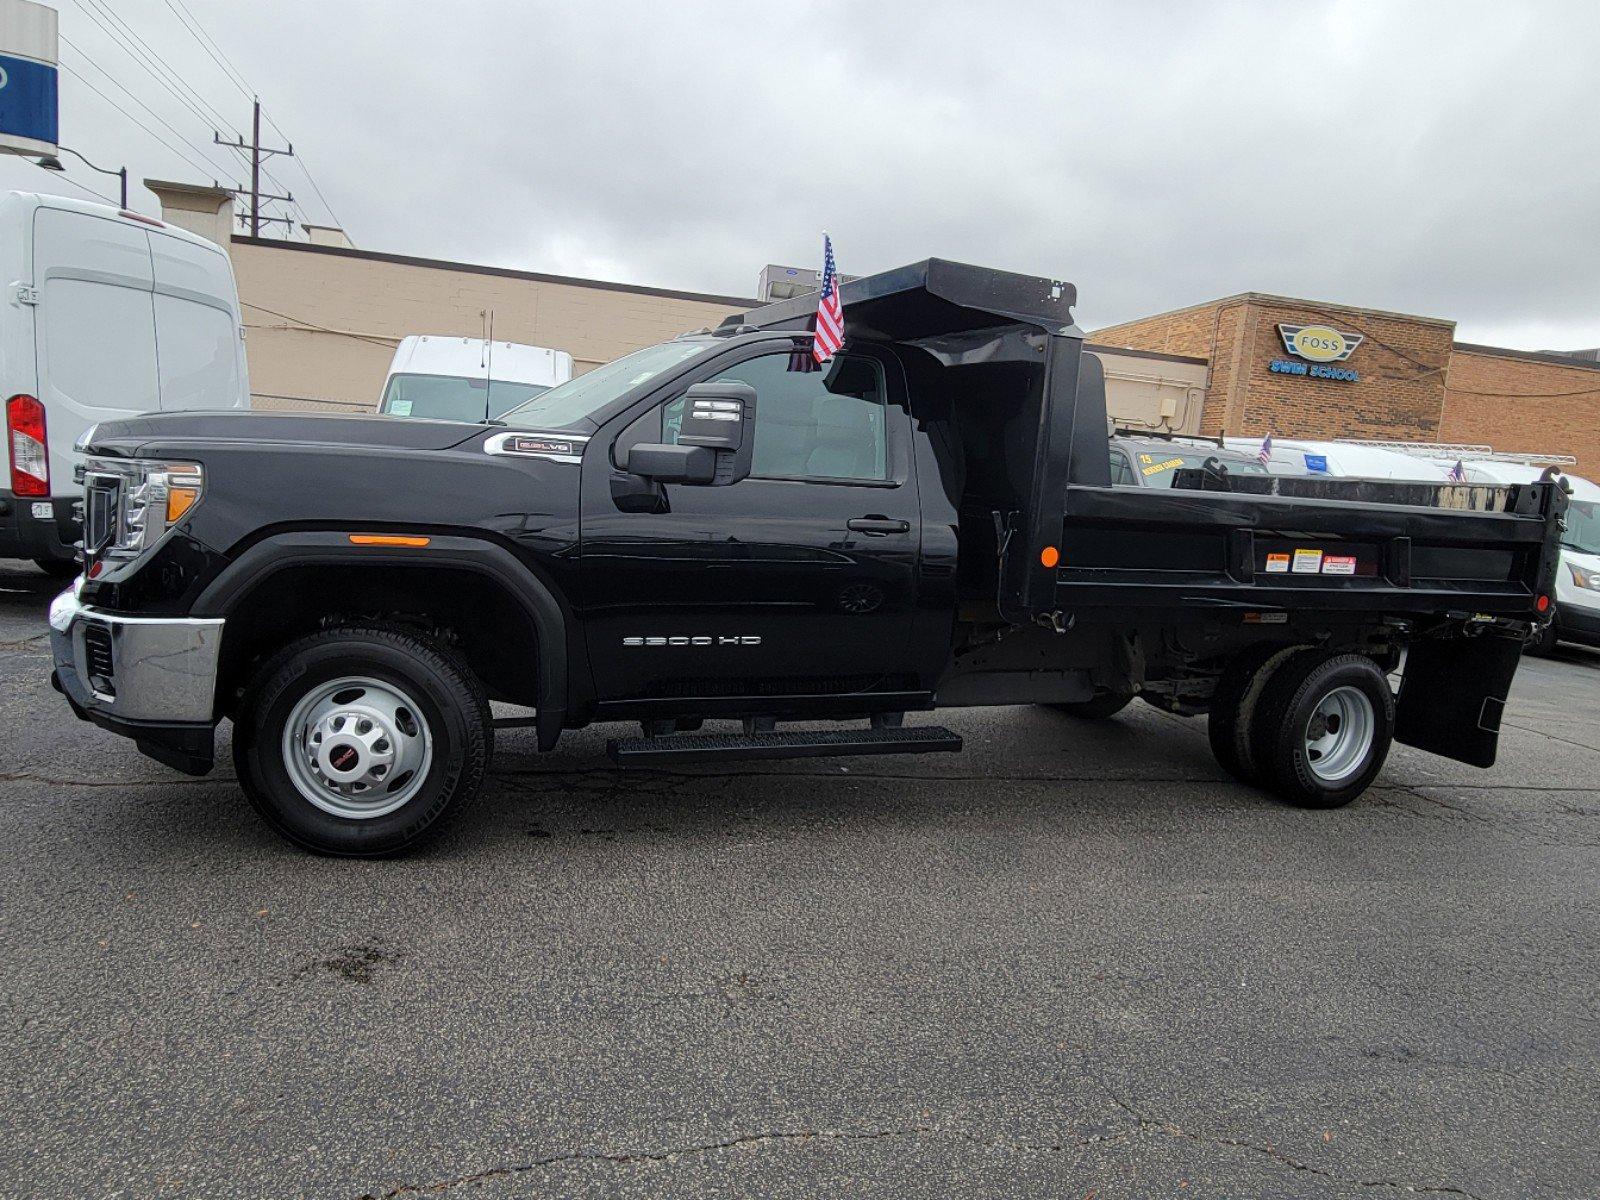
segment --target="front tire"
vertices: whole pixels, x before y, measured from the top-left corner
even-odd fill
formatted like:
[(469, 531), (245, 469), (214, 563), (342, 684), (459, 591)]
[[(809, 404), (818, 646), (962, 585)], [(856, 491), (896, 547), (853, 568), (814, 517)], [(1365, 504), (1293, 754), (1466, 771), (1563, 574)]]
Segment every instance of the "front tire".
[(492, 719), (484, 689), (463, 663), (434, 640), (408, 630), (378, 627), (332, 629), (294, 642), (264, 663), (248, 686), (235, 722), (234, 755), (238, 779), (253, 807), (283, 837), (312, 852), (343, 857), (382, 857), (403, 853), (433, 836), (480, 791), (492, 750)]
[(1357, 798), (1380, 772), (1392, 742), (1395, 701), (1386, 675), (1374, 661), (1362, 655), (1308, 650), (1295, 655), (1277, 669), (1263, 691), (1252, 724), (1252, 751), (1262, 784), (1285, 801), (1299, 807), (1319, 809), (1339, 807)]

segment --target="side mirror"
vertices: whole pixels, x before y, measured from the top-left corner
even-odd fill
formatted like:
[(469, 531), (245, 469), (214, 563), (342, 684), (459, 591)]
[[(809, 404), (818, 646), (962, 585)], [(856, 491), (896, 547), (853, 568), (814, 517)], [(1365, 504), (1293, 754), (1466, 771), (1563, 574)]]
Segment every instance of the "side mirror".
[(676, 483), (705, 485), (713, 482), (716, 472), (715, 454), (712, 450), (696, 446), (665, 444), (636, 444), (628, 452), (624, 468), (630, 474), (644, 477), (656, 483)]
[(757, 395), (752, 385), (731, 381), (694, 384), (686, 390), (676, 444), (643, 444), (632, 446), (623, 469), (659, 483), (682, 483), (724, 487), (747, 478), (751, 468)]
[(707, 449), (715, 456), (715, 470), (711, 485), (724, 487), (749, 477), (752, 462), (757, 396), (755, 388), (743, 382), (726, 381), (695, 384), (688, 388), (684, 397), (684, 408), (677, 439), (679, 445)]

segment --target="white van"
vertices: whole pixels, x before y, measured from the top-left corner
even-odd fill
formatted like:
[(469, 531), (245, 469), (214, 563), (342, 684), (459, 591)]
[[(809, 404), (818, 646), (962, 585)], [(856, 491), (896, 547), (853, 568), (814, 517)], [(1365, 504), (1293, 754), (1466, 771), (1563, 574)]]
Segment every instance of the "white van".
[[(1559, 640), (1600, 648), (1600, 486), (1581, 476), (1563, 475), (1572, 489), (1556, 580), (1556, 614), (1539, 642), (1529, 647), (1532, 653), (1551, 653)], [(1497, 460), (1466, 460), (1462, 463), (1468, 482), (1504, 484), (1533, 482), (1542, 477), (1544, 466)]]
[[(1415, 456), (1393, 449), (1346, 442), (1282, 438), (1274, 436), (1267, 470), (1274, 474), (1324, 474), (1332, 476), (1375, 479), (1432, 481), (1447, 479), (1453, 463)], [(1228, 437), (1227, 448), (1257, 454), (1263, 439)]]
[(439, 335), (412, 335), (404, 338), (392, 360), (379, 405), (379, 413), (402, 417), (478, 422), (494, 419), (572, 377), (573, 360), (567, 352), (523, 344)]
[(0, 558), (31, 558), (49, 573), (73, 574), (79, 532), (73, 509), (81, 491), (73, 480), (76, 439), (93, 424), (154, 410), (248, 408), (249, 394), (239, 305), (230, 260), (218, 246), (194, 234), (145, 216), (65, 197), (13, 192), (0, 199), (0, 384), (3, 388), (9, 472), (0, 491)]

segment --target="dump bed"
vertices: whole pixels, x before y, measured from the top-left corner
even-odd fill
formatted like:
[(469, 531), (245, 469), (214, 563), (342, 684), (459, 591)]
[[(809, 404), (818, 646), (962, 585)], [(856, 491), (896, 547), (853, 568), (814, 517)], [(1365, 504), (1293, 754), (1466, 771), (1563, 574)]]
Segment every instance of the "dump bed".
[(1057, 578), (1058, 603), (1067, 611), (1087, 606), (1152, 609), (1211, 605), (1307, 611), (1350, 610), (1398, 614), (1461, 613), (1533, 618), (1553, 588), (1559, 518), (1566, 498), (1559, 481), (1497, 487), (1334, 478), (1221, 475), (1191, 469), (1180, 473), (1171, 490), (1069, 485), (1065, 497)]

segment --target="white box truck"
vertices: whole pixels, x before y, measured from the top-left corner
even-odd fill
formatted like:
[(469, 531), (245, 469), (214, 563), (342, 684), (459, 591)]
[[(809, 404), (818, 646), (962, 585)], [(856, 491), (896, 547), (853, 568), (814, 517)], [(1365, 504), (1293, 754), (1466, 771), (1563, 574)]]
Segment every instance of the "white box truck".
[(230, 260), (221, 248), (197, 235), (143, 215), (65, 197), (13, 192), (0, 199), (0, 396), (4, 397), (8, 473), (0, 490), (0, 558), (31, 559), (48, 572), (65, 576), (76, 573), (80, 487), (73, 479), (78, 438), (97, 423), (157, 410), (249, 408), (249, 392), (239, 304)]

